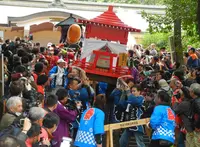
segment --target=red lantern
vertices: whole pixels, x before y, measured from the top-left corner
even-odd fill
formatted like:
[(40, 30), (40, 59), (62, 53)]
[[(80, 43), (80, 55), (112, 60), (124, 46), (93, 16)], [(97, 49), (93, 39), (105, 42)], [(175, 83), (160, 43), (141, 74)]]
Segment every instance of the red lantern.
[(72, 24), (69, 28), (68, 30), (67, 37), (67, 42), (70, 44), (74, 44), (78, 42), (81, 36), (81, 30), (80, 26), (76, 24)]

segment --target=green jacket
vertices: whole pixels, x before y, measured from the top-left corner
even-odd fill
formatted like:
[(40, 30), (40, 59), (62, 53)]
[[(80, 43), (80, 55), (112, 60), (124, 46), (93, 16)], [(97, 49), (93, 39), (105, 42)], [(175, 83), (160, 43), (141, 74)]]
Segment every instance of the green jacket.
[(12, 124), (17, 117), (15, 114), (9, 113), (5, 113), (2, 118), (0, 124), (0, 131), (6, 128)]

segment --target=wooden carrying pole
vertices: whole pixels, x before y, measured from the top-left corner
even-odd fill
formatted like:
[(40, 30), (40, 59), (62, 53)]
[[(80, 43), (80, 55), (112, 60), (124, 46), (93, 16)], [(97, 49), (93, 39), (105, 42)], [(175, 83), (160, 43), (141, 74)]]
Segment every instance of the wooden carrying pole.
[(128, 121), (120, 123), (110, 124), (104, 126), (104, 130), (106, 131), (106, 136), (107, 134), (106, 139), (107, 139), (106, 142), (106, 147), (113, 147), (113, 130), (116, 130), (124, 128), (129, 128), (134, 126), (145, 125), (149, 122), (150, 119), (148, 118), (144, 119), (137, 120), (129, 121)]

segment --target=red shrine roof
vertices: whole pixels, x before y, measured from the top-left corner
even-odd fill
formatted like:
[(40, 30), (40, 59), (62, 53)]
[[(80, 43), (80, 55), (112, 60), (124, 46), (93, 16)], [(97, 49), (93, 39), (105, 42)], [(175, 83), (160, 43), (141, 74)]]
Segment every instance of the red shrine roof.
[(109, 6), (108, 10), (103, 13), (95, 18), (94, 18), (90, 20), (85, 20), (79, 19), (78, 21), (79, 23), (90, 24), (97, 25), (99, 26), (113, 28), (127, 31), (132, 32), (141, 32), (141, 30), (139, 29), (133, 28), (125, 24), (121, 21), (115, 13), (114, 11), (113, 13), (113, 6)]

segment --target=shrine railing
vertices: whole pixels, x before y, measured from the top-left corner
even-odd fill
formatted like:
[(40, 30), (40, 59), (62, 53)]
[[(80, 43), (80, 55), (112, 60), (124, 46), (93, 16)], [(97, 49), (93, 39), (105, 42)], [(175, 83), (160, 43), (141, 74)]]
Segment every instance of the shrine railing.
[(89, 62), (75, 61), (73, 61), (75, 62), (71, 65), (79, 67), (86, 71), (86, 73), (88, 73), (100, 75), (114, 77), (118, 78), (120, 76), (125, 75), (129, 75), (131, 73), (129, 69), (127, 67), (123, 68), (125, 67), (119, 67), (103, 68), (94, 66), (94, 64)]

